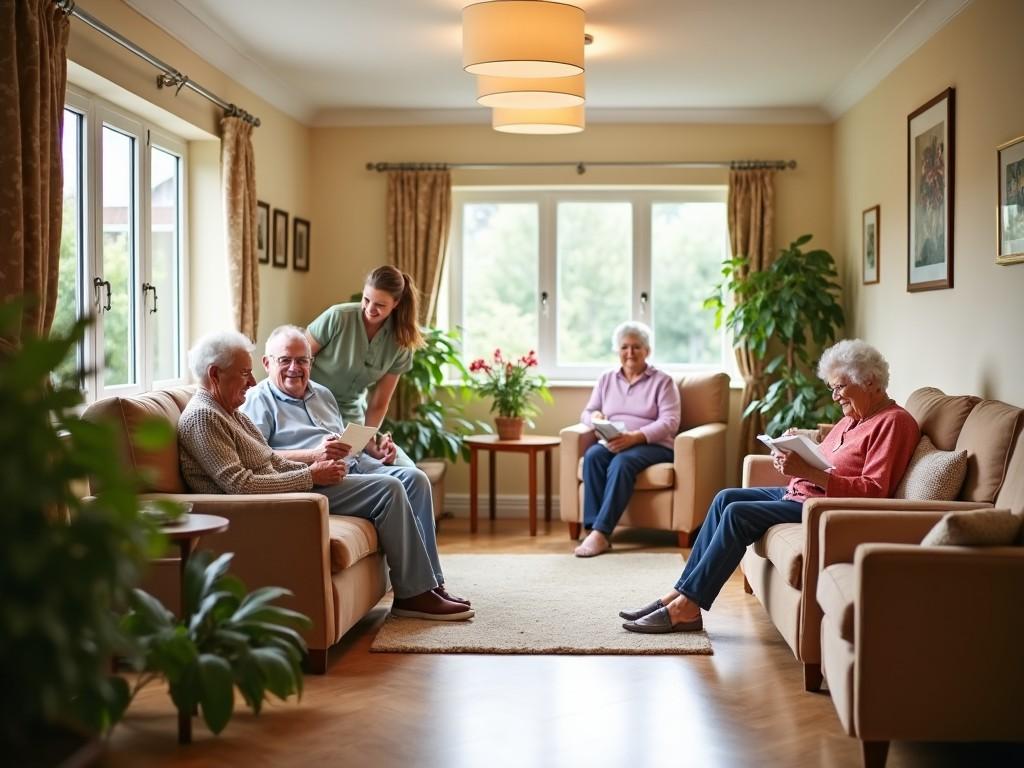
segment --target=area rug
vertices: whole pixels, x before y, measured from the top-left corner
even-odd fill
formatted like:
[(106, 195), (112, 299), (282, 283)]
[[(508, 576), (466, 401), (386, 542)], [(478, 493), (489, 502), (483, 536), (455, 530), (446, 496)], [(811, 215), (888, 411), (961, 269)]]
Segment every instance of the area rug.
[(372, 652), (427, 653), (533, 654), (713, 654), (706, 632), (647, 635), (625, 631), (617, 612), (638, 607), (662, 595), (674, 584), (684, 564), (680, 556), (671, 554), (611, 553), (585, 560), (568, 555), (449, 555), (442, 558), (446, 581), (454, 593), (471, 598), (476, 618), (463, 622), (441, 622), (388, 616), (371, 646)]

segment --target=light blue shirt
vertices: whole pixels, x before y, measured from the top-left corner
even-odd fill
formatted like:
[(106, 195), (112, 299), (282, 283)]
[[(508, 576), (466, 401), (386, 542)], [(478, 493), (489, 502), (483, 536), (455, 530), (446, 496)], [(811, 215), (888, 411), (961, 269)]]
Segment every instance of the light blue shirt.
[(246, 401), (240, 408), (254, 423), (274, 450), (287, 450), (312, 449), (318, 447), (329, 434), (340, 435), (344, 430), (344, 426), (335, 397), (327, 388), (312, 381), (308, 382), (306, 395), (301, 399), (293, 397), (281, 391), (269, 379), (265, 379), (247, 392)]

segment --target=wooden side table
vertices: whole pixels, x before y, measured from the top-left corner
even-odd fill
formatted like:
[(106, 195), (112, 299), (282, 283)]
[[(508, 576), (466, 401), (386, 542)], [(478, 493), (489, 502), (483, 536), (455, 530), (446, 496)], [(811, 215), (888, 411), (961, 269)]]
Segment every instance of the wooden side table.
[(490, 519), (495, 519), (496, 505), (495, 474), (496, 456), (498, 452), (524, 453), (528, 455), (529, 466), (529, 494), (528, 498), (530, 535), (535, 536), (537, 532), (537, 478), (536, 455), (542, 451), (544, 456), (545, 521), (551, 521), (551, 451), (560, 444), (560, 438), (542, 435), (525, 435), (517, 440), (501, 440), (495, 435), (475, 435), (466, 438), (465, 442), (470, 446), (470, 505), (471, 533), (476, 533), (478, 526), (478, 452), (482, 450), (489, 453), (489, 505)]
[[(182, 620), (187, 620), (185, 613), (185, 571), (190, 556), (195, 549), (201, 536), (223, 532), (229, 528), (229, 519), (220, 516), (190, 513), (184, 521), (178, 524), (163, 526), (161, 529), (168, 539), (178, 545), (179, 551), (180, 605), (180, 616)], [(182, 744), (190, 743), (192, 734), (192, 715), (178, 711), (178, 741)]]

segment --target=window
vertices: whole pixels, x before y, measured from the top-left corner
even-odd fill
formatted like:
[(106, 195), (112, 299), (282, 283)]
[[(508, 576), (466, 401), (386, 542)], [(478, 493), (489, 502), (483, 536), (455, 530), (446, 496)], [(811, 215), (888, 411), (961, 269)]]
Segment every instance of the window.
[(69, 89), (63, 125), (64, 205), (55, 332), (66, 331), (78, 316), (88, 315), (94, 318), (83, 342), (55, 371), (54, 377), (64, 382), (77, 380), (89, 401), (114, 394), (128, 394), (184, 381), (185, 255), (184, 251), (185, 169), (186, 149), (183, 141), (165, 134), (139, 118), (113, 108), (92, 97)]
[(454, 191), (451, 259), (447, 287), (449, 323), (463, 328), (465, 358), (490, 357), (496, 347), (512, 357), (537, 349), (543, 373), (559, 379), (592, 378), (619, 360), (611, 345), (611, 333), (618, 324), (631, 318), (649, 324), (654, 330), (653, 362), (668, 370), (732, 368), (731, 353), (723, 330), (715, 330), (713, 313), (703, 309), (703, 302), (720, 278), (721, 263), (729, 256), (725, 187), (583, 190), (563, 189), (527, 190), (464, 188)]

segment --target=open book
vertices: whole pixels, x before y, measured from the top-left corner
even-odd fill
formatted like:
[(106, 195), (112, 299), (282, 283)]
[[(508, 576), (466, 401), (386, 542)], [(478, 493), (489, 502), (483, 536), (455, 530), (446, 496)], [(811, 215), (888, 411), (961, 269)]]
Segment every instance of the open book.
[(594, 418), (591, 422), (595, 430), (603, 441), (609, 440), (621, 434), (626, 431), (626, 426), (624, 422), (618, 421), (613, 422), (605, 419), (600, 419)]
[(811, 466), (817, 469), (825, 470), (832, 469), (833, 465), (827, 462), (818, 451), (815, 443), (803, 435), (785, 435), (775, 438), (763, 434), (758, 436), (758, 440), (773, 450), (794, 452), (802, 458)]

